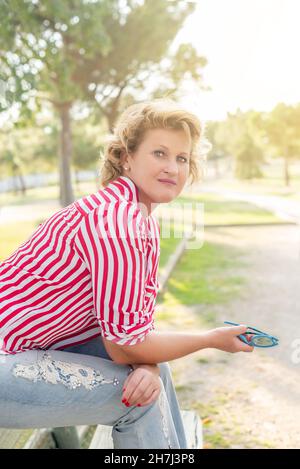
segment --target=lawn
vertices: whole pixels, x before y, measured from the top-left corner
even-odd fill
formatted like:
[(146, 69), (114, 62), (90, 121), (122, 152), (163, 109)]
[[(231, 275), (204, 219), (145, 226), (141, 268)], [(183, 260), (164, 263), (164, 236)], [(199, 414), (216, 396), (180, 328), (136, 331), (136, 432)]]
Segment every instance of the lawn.
[[(300, 200), (300, 176), (294, 177), (292, 178), (289, 186), (285, 185), (281, 177), (274, 176), (274, 177), (263, 178), (261, 179), (256, 179), (252, 181), (240, 181), (235, 179), (219, 181), (220, 185), (225, 189), (232, 191), (255, 194), (256, 195), (264, 195), (282, 197), (293, 200)], [(218, 182), (215, 184), (218, 185)]]
[[(196, 319), (197, 327), (216, 326), (215, 306), (222, 304), (228, 304), (231, 300), (235, 299), (242, 293), (245, 281), (241, 273), (247, 264), (242, 250), (209, 242), (204, 242), (203, 246), (199, 249), (185, 251), (177, 264), (168, 281), (164, 291), (159, 293), (157, 300), (159, 307), (156, 318), (159, 325), (164, 328), (168, 324), (188, 328)], [(196, 314), (191, 312), (190, 307), (195, 307)]]
[(19, 247), (21, 243), (25, 242), (31, 235), (40, 222), (39, 220), (26, 221), (11, 223), (0, 225), (0, 261), (2, 261), (8, 257)]
[[(214, 194), (202, 193), (202, 194), (183, 196), (176, 198), (176, 206), (182, 204), (183, 210), (188, 210), (188, 204), (191, 204), (191, 218), (197, 216), (197, 210), (203, 211), (203, 220), (204, 226), (217, 225), (270, 223), (274, 222), (279, 223), (283, 221), (270, 212), (243, 201), (234, 201), (222, 199), (220, 195)], [(193, 210), (196, 215), (192, 215), (192, 210)], [(173, 202), (169, 205), (172, 206)]]

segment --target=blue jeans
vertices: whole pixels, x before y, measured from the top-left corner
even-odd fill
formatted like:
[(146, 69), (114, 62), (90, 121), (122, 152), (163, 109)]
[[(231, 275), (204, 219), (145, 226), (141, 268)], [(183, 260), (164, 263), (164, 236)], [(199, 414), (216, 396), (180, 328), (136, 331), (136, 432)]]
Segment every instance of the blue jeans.
[(172, 380), (169, 363), (165, 362), (159, 364), (162, 389), (159, 398), (153, 403), (143, 407), (126, 407), (121, 401), (124, 381), (133, 368), (129, 365), (118, 364), (111, 360), (104, 347), (101, 337), (97, 337), (84, 344), (67, 348), (63, 350), (32, 350), (12, 355), (0, 355), (0, 428), (41, 428), (99, 424), (112, 426), (112, 436), (115, 448), (122, 449), (136, 448), (147, 449), (176, 448), (188, 448), (179, 406)]

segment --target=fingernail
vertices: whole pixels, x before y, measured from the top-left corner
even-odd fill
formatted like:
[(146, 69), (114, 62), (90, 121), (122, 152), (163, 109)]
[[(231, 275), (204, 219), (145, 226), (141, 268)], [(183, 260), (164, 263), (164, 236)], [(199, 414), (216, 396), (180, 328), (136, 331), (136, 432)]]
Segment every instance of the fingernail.
[(141, 407), (141, 404), (137, 404), (138, 407)]
[(127, 389), (123, 388), (123, 392), (125, 392), (125, 390)]
[(122, 403), (125, 403), (126, 401), (126, 399), (122, 399)]

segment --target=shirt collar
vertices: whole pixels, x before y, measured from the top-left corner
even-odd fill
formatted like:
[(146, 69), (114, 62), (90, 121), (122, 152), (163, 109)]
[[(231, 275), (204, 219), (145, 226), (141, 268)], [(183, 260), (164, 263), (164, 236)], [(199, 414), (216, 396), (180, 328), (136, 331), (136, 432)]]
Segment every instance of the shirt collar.
[(121, 176), (111, 182), (110, 183), (108, 187), (110, 187), (116, 195), (117, 197), (127, 199), (125, 200), (129, 201), (133, 202), (137, 204), (139, 202), (138, 189), (134, 182), (128, 177), (126, 176)]
[[(120, 176), (111, 182), (108, 186), (115, 194), (118, 198), (122, 198), (126, 200), (134, 203), (138, 205), (140, 201), (139, 198), (139, 194), (138, 189), (135, 183), (127, 176)], [(151, 214), (146, 217), (142, 216), (143, 220), (147, 222), (154, 218)]]

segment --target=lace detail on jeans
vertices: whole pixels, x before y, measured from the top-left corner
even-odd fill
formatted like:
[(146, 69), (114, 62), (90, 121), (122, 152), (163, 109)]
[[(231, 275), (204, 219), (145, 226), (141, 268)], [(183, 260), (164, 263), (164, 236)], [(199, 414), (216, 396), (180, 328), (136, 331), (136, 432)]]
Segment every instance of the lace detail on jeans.
[(118, 385), (120, 381), (116, 378), (112, 379), (105, 379), (103, 375), (100, 372), (89, 367), (83, 366), (79, 364), (53, 360), (48, 352), (45, 352), (42, 357), (34, 363), (29, 365), (17, 364), (14, 366), (13, 373), (16, 377), (24, 378), (35, 382), (43, 380), (51, 384), (56, 384), (60, 383), (70, 389), (75, 389), (82, 386), (89, 390), (104, 384), (109, 384)]

